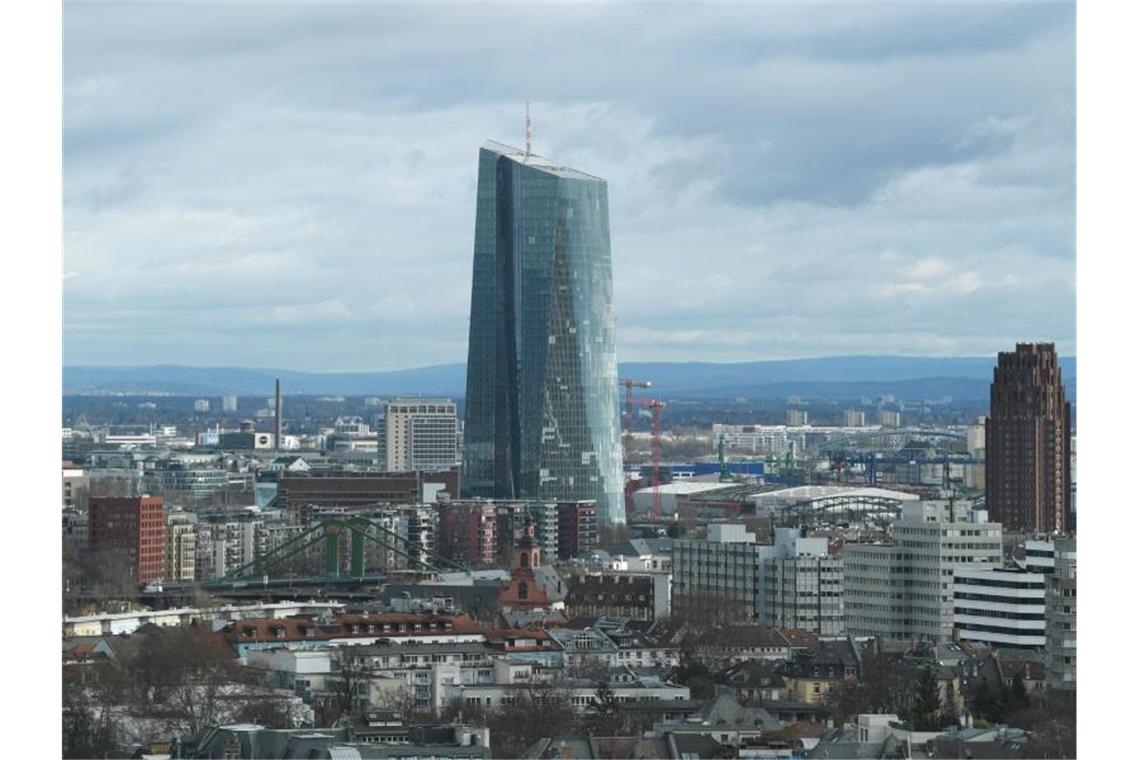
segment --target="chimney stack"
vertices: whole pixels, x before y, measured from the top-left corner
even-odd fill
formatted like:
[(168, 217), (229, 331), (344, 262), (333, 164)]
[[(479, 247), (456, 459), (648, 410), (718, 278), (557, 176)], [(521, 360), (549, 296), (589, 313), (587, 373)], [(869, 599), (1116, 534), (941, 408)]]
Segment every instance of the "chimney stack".
[(281, 382), (279, 378), (275, 382), (275, 426), (274, 449), (275, 453), (279, 453), (281, 447), (282, 429), (282, 409)]

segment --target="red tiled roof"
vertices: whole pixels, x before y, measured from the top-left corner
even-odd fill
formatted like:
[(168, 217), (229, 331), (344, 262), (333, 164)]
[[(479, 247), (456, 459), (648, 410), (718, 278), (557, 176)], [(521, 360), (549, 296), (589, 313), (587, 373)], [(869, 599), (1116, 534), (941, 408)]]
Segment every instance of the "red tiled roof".
[(812, 632), (800, 629), (780, 629), (779, 632), (788, 642), (792, 647), (812, 646), (818, 643), (818, 636)]

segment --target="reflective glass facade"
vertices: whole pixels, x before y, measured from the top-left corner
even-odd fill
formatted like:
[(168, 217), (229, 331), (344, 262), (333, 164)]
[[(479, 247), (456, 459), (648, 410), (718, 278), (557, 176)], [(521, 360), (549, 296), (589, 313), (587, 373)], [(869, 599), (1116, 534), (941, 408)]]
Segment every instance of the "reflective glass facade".
[(463, 483), (470, 496), (554, 500), (597, 500), (599, 524), (624, 523), (617, 375), (606, 181), (492, 143), (480, 150), (465, 413)]

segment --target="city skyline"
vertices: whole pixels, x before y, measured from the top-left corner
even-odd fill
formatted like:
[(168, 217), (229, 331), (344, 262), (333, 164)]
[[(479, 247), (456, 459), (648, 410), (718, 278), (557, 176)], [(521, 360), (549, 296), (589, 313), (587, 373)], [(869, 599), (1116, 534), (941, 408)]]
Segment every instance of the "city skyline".
[[(1074, 354), (1074, 11), (1070, 5), (843, 6), (823, 15), (786, 6), (669, 6), (649, 14), (636, 7), (555, 7), (556, 20), (507, 5), (490, 25), (479, 10), (364, 6), (212, 6), (209, 15), (188, 6), (66, 5), (65, 12), (64, 148), (65, 152), (64, 361), (68, 364), (283, 366), (299, 369), (384, 370), (457, 362), (466, 352), (475, 169), (467, 147), (489, 137), (522, 143), (524, 101), (531, 100), (536, 151), (610, 180), (617, 351), (621, 361), (688, 360), (732, 361), (857, 354), (990, 355), (1019, 340), (1052, 340), (1064, 356)], [(456, 37), (446, 68), (420, 56), (414, 41), (424, 35)], [(615, 45), (615, 28), (640, 28), (628, 45)]]

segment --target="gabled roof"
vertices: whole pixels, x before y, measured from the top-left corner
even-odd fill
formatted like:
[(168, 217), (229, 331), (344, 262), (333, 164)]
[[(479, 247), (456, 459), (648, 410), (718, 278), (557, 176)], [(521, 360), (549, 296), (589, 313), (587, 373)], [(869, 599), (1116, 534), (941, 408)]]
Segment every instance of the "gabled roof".
[(772, 685), (783, 685), (782, 671), (784, 667), (784, 662), (759, 659), (751, 659), (736, 663), (722, 670), (714, 676), (716, 681), (736, 687), (760, 687)]
[(665, 537), (655, 537), (653, 538), (644, 538), (628, 539), (614, 546), (610, 550), (611, 556), (641, 556), (653, 554), (664, 555), (672, 554), (673, 544), (673, 539)]
[(776, 731), (785, 725), (762, 707), (748, 706), (742, 705), (728, 689), (720, 689), (716, 695), (699, 710), (697, 714), (702, 724), (706, 723), (713, 728), (718, 726)]

